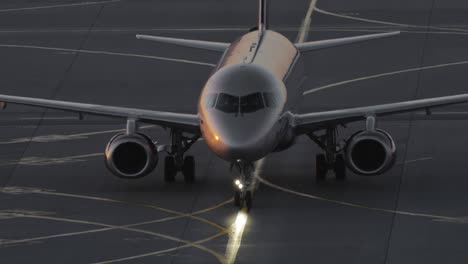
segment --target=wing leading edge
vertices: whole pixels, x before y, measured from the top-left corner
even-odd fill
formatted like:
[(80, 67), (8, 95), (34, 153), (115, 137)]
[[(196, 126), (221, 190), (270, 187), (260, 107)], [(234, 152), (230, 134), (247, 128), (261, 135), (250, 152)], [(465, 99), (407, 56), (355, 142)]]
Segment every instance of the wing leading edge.
[(421, 110), (428, 110), (432, 108), (464, 103), (468, 103), (468, 94), (461, 94), (456, 95), (432, 98), (407, 101), (370, 106), (344, 109), (311, 113), (293, 115), (295, 123), (295, 126), (299, 133), (306, 133), (309, 131), (326, 126), (331, 125), (346, 124), (352, 122), (366, 119), (368, 117), (376, 117), (416, 111)]
[(73, 102), (25, 97), (5, 95), (0, 95), (0, 100), (3, 104), (8, 103), (52, 109), (88, 114), (112, 117), (126, 119), (135, 119), (147, 123), (158, 125), (162, 127), (179, 128), (191, 132), (197, 132), (199, 129), (199, 121), (197, 115), (166, 112), (120, 107), (92, 104), (79, 103)]

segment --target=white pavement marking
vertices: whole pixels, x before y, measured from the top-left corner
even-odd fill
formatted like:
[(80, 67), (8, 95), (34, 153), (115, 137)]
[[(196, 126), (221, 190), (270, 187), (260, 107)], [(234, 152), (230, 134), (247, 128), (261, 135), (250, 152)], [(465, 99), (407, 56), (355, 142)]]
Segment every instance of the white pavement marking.
[[(30, 138), (21, 138), (13, 139), (9, 141), (0, 142), (0, 145), (8, 144), (25, 143), (30, 141), (35, 142), (45, 143), (61, 141), (66, 140), (85, 139), (89, 136), (104, 134), (125, 132), (125, 129), (115, 129), (113, 130), (108, 130), (92, 132), (83, 133), (66, 135), (56, 135), (54, 134), (50, 135), (38, 136)], [(141, 126), (140, 129), (153, 128), (157, 126), (151, 125)]]
[[(382, 32), (382, 30), (376, 29), (367, 29), (351, 28), (347, 29), (343, 28), (335, 28), (319, 29), (315, 28), (312, 30), (316, 31), (325, 32), (360, 32), (377, 33)], [(460, 36), (468, 35), (468, 33), (460, 32), (437, 31), (429, 31), (431, 32), (423, 31), (417, 31), (401, 30), (397, 30), (402, 33), (415, 34), (422, 34), (443, 35), (462, 35)]]
[[(43, 216), (56, 214), (52, 212), (42, 211), (36, 211), (20, 209), (8, 209), (6, 210), (0, 210), (0, 220), (9, 219), (19, 217), (18, 215), (32, 215)], [(0, 246), (4, 245), (7, 242), (0, 242)], [(14, 240), (8, 240), (11, 241), (7, 243), (9, 243)]]
[(0, 193), (15, 195), (28, 194), (38, 193), (43, 192), (54, 192), (54, 190), (47, 189), (43, 189), (28, 187), (21, 187), (13, 186), (9, 186), (7, 187), (1, 187), (0, 189)]
[(32, 117), (28, 118), (20, 118), (18, 119), (25, 120), (77, 120), (77, 117)]
[(43, 6), (28, 7), (20, 8), (0, 9), (0, 12), (5, 12), (24, 11), (33, 10), (48, 9), (66, 7), (84, 6), (89, 5), (97, 5), (110, 3), (119, 2), (122, 0), (110, 0), (108, 1), (103, 1), (89, 2), (91, 1), (78, 3), (68, 4), (53, 5)]
[(0, 166), (18, 165), (41, 166), (45, 166), (77, 162), (84, 162), (88, 160), (84, 158), (97, 157), (104, 156), (104, 153), (94, 153), (92, 154), (81, 155), (66, 157), (56, 158), (34, 157), (28, 157), (22, 158), (18, 160), (6, 161), (0, 161)]
[[(44, 190), (40, 190), (35, 192), (30, 192), (36, 194), (37, 194), (58, 196), (72, 198), (84, 199), (89, 200), (105, 202), (134, 206), (152, 209), (161, 211), (176, 215), (178, 216), (187, 217), (200, 222), (208, 224), (222, 231), (226, 231), (226, 228), (208, 220), (200, 217), (195, 216), (189, 213), (181, 213), (181, 212), (164, 208), (154, 205), (144, 204), (135, 202), (131, 202), (106, 198), (74, 194), (62, 193), (51, 191)], [(220, 207), (231, 201), (232, 199), (216, 206)], [(198, 212), (201, 214), (207, 210), (203, 210)], [(13, 188), (17, 188), (21, 189), (21, 187), (11, 187)]]
[(368, 19), (351, 16), (326, 11), (316, 7), (315, 10), (316, 12), (324, 14), (341, 18), (355, 20), (365, 22), (372, 23), (395, 26), (411, 28), (427, 29), (442, 30), (451, 31), (468, 32), (468, 30), (459, 29), (455, 28), (443, 27), (437, 27), (429, 26), (415, 25), (399, 23), (390, 22), (377, 20)]
[(312, 14), (316, 6), (318, 0), (311, 0), (308, 10), (304, 19), (298, 35), (297, 38), (296, 43), (302, 43), (306, 41), (310, 30), (311, 20)]
[(379, 78), (389, 76), (405, 73), (427, 70), (455, 66), (464, 65), (468, 64), (468, 61), (461, 61), (459, 62), (448, 63), (429, 66), (414, 68), (407, 69), (389, 72), (373, 75), (356, 78), (326, 85), (314, 88), (304, 92), (303, 95), (305, 95), (313, 93), (330, 88), (344, 85), (361, 81)]
[[(97, 222), (82, 220), (78, 220), (66, 218), (53, 217), (45, 216), (31, 215), (23, 214), (19, 214), (16, 216), (27, 218), (48, 220), (88, 225), (98, 226), (133, 232), (150, 235), (169, 240), (176, 242), (183, 243), (187, 247), (193, 247), (201, 250), (217, 258), (220, 263), (226, 263), (224, 256), (206, 247), (201, 245), (197, 242), (192, 242), (172, 236), (154, 232), (146, 230), (122, 226), (118, 226)], [(224, 232), (220, 232), (216, 234), (219, 236), (224, 235)]]
[[(104, 228), (88, 230), (83, 231), (66, 233), (46, 236), (23, 239), (11, 240), (0, 240), (0, 247), (6, 245), (34, 242), (37, 241), (41, 241), (49, 239), (58, 238), (81, 235), (84, 234), (95, 233), (113, 230), (118, 229), (113, 227)], [(0, 212), (0, 219), (6, 219), (11, 218), (18, 217), (22, 215), (50, 215), (54, 213), (48, 212), (38, 211), (16, 210), (4, 210)], [(134, 227), (151, 224), (165, 222), (182, 218), (187, 217), (184, 215), (178, 215), (176, 216), (168, 217), (154, 220), (120, 226), (121, 227)], [(222, 207), (226, 204), (232, 202), (229, 200), (196, 212), (194, 212), (190, 215), (197, 215), (215, 210)], [(226, 233), (229, 231), (224, 228), (219, 230), (224, 233)]]
[(438, 215), (418, 213), (403, 211), (380, 208), (367, 206), (359, 204), (342, 201), (338, 200), (330, 199), (314, 195), (300, 192), (285, 188), (272, 183), (258, 176), (259, 181), (268, 186), (279, 191), (306, 198), (316, 200), (328, 202), (344, 206), (363, 209), (380, 212), (387, 213), (416, 217), (428, 218), (434, 221), (439, 220), (450, 222), (463, 223), (468, 223), (463, 217), (454, 217)]
[[(107, 264), (128, 261), (146, 257), (159, 255), (163, 254), (180, 250), (185, 248), (192, 247), (192, 245), (186, 244), (181, 246), (162, 250), (133, 256), (117, 259), (100, 262), (96, 262), (91, 264)], [(224, 235), (227, 234), (224, 232), (220, 232), (216, 234), (207, 238), (197, 241), (193, 242), (193, 244), (198, 245), (214, 239)], [(230, 264), (226, 259), (225, 257), (213, 251), (216, 254), (218, 254), (218, 259), (220, 263), (225, 264)]]
[(204, 66), (215, 67), (216, 65), (214, 64), (189, 60), (179, 59), (164, 57), (145, 55), (125, 53), (121, 53), (104, 51), (95, 51), (91, 50), (71, 49), (65, 48), (47, 47), (41, 46), (23, 45), (1, 44), (0, 43), (0, 47), (5, 48), (13, 48), (34, 49), (52, 51), (56, 51), (75, 52), (88, 54), (109, 55), (127, 57), (132, 57), (146, 59), (162, 60), (163, 61), (177, 62)]
[(405, 164), (416, 163), (416, 162), (425, 161), (431, 160), (434, 158), (432, 157), (424, 157), (426, 158), (422, 158), (410, 160), (405, 161)]
[(25, 33), (87, 33), (91, 32), (95, 33), (102, 32), (138, 32), (159, 31), (164, 32), (168, 31), (171, 32), (183, 32), (214, 31), (220, 31), (224, 32), (227, 31), (247, 31), (249, 28), (243, 28), (233, 27), (231, 28), (111, 28), (91, 29), (91, 30), (84, 28), (55, 29), (51, 28), (35, 29), (22, 29), (0, 30), (0, 34)]

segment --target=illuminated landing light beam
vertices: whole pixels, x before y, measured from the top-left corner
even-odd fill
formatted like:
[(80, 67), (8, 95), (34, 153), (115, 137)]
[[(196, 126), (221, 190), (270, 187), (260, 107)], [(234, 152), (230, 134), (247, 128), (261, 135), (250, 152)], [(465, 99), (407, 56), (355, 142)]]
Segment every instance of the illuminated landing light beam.
[(244, 231), (248, 218), (247, 210), (245, 208), (239, 211), (233, 224), (231, 225), (229, 235), (229, 240), (226, 247), (226, 263), (231, 264), (235, 263), (236, 257), (241, 244)]

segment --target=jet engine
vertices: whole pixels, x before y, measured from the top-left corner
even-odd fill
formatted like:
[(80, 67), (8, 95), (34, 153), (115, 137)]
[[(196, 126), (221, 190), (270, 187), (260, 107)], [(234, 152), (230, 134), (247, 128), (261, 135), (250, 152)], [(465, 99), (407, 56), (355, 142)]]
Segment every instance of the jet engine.
[(393, 139), (388, 133), (382, 130), (376, 130), (372, 131), (360, 131), (354, 134), (347, 142), (345, 150), (345, 157), (348, 168), (359, 175), (368, 176), (373, 176), (382, 174), (389, 170), (394, 165), (396, 158), (396, 147)]
[(158, 162), (158, 154), (156, 146), (149, 137), (141, 133), (130, 134), (122, 133), (113, 137), (109, 142), (106, 148), (105, 154), (106, 164), (107, 168), (115, 175), (120, 178), (134, 179), (143, 177), (154, 170)]

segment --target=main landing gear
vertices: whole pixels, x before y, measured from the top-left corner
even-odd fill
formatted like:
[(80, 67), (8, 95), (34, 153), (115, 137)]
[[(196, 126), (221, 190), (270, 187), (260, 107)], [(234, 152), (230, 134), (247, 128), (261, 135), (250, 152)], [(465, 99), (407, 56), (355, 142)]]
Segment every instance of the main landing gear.
[(234, 206), (238, 207), (241, 209), (245, 207), (249, 212), (252, 207), (253, 193), (252, 176), (254, 169), (253, 163), (246, 163), (240, 160), (232, 164), (232, 168), (236, 169), (236, 173), (240, 176), (234, 180)]
[(318, 136), (313, 133), (307, 135), (326, 153), (316, 155), (316, 181), (320, 183), (324, 181), (329, 171), (333, 171), (337, 180), (342, 181), (346, 180), (346, 167), (343, 154), (342, 153), (342, 147), (336, 142), (337, 136), (337, 128), (335, 127), (325, 129), (325, 134)]
[(193, 183), (195, 180), (195, 160), (193, 156), (185, 156), (186, 151), (188, 151), (193, 144), (199, 139), (199, 136), (187, 137), (182, 134), (182, 132), (175, 130), (171, 130), (171, 138), (172, 144), (168, 148), (168, 156), (165, 157), (164, 178), (165, 182), (174, 182), (176, 176), (178, 172), (182, 172), (185, 182), (189, 183)]

